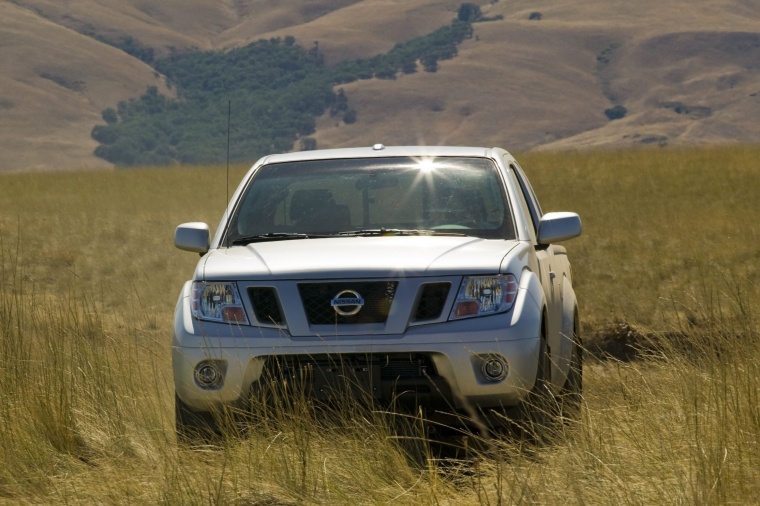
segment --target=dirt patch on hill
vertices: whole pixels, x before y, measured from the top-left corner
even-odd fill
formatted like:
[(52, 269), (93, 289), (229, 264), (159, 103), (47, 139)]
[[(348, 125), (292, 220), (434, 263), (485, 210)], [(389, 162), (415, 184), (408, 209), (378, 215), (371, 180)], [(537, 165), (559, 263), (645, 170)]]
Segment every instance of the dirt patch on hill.
[(586, 332), (584, 338), (585, 349), (590, 355), (600, 360), (616, 360), (628, 362), (641, 358), (642, 355), (651, 354), (654, 349), (653, 336), (638, 330), (625, 322), (617, 322)]

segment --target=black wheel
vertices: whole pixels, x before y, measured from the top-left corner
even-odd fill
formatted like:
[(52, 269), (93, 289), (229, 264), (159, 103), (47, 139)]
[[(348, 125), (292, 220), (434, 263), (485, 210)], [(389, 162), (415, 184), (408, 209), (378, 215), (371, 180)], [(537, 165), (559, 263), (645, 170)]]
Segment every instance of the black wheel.
[(579, 419), (582, 401), (583, 381), (583, 352), (582, 341), (579, 334), (579, 327), (577, 315), (576, 315), (574, 324), (573, 339), (574, 348), (571, 358), (570, 366), (565, 384), (562, 389), (560, 395), (562, 410), (562, 416), (566, 419), (570, 420)]
[(218, 442), (221, 436), (221, 432), (212, 414), (208, 412), (196, 412), (191, 410), (175, 393), (175, 425), (177, 440), (178, 444), (191, 447), (209, 445)]
[(557, 417), (558, 411), (558, 403), (551, 390), (551, 361), (547, 350), (545, 320), (542, 323), (540, 348), (535, 382), (531, 390), (525, 399), (520, 402), (518, 413), (518, 423), (521, 436), (535, 442), (543, 441)]

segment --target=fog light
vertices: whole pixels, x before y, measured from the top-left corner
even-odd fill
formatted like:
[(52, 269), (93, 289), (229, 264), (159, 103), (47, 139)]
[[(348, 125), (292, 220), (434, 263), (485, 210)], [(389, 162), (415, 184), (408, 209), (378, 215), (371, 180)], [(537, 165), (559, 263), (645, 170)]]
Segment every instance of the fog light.
[(223, 375), (219, 367), (215, 362), (200, 362), (195, 369), (195, 380), (200, 387), (206, 389), (216, 389), (222, 386)]
[(485, 378), (492, 381), (498, 381), (503, 380), (506, 376), (508, 371), (508, 367), (506, 363), (503, 359), (496, 357), (487, 357), (482, 364), (482, 372)]

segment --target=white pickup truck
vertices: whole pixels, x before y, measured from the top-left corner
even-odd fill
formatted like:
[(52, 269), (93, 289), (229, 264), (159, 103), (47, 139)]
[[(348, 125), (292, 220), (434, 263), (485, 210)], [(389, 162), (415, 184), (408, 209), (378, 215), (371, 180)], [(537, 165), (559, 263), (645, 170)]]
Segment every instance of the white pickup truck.
[(566, 249), (557, 243), (581, 235), (581, 220), (575, 212), (544, 213), (522, 169), (508, 152), (497, 148), (453, 147), (374, 147), (301, 152), (263, 157), (250, 169), (235, 192), (212, 239), (205, 223), (186, 223), (176, 228), (175, 246), (203, 255), (191, 279), (183, 286), (176, 308), (172, 348), (176, 399), (176, 431), (182, 441), (215, 431), (213, 412), (228, 405), (251, 410), (250, 399), (265, 390), (296, 381), (311, 399), (324, 400), (348, 393), (380, 404), (422, 410), (428, 419), (492, 428), (534, 396), (579, 397), (582, 383), (577, 303)]

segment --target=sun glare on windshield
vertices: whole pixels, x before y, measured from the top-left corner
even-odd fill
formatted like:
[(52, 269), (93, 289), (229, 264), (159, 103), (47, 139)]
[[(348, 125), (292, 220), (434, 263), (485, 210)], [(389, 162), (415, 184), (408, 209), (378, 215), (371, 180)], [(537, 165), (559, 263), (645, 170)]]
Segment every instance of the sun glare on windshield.
[(431, 158), (424, 158), (417, 160), (418, 166), (420, 170), (424, 173), (428, 173), (432, 172), (435, 168), (435, 160)]

